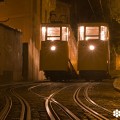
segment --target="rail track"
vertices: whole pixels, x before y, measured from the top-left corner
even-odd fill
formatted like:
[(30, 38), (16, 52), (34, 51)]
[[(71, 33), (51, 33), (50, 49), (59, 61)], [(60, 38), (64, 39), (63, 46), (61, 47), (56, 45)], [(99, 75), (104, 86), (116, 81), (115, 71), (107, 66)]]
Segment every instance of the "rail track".
[[(65, 113), (66, 117), (67, 115), (69, 119), (74, 120), (80, 120), (78, 117), (67, 108), (55, 100), (54, 99), (53, 97), (58, 93), (64, 89), (68, 87), (64, 87), (64, 88), (61, 89), (56, 91), (56, 92), (53, 93), (46, 99), (45, 104), (46, 110), (51, 120), (57, 120), (55, 119), (60, 120), (60, 118), (57, 113), (54, 109), (54, 108), (51, 103), (53, 102), (55, 104), (60, 108), (61, 108), (61, 110)], [(67, 86), (69, 87), (71, 86)]]
[(10, 96), (5, 96), (5, 99), (6, 103), (1, 112), (0, 113), (0, 120), (5, 120), (11, 109), (12, 105), (12, 100)]
[[(86, 85), (88, 86), (80, 87), (75, 91), (75, 92), (73, 96), (73, 98), (77, 105), (85, 111), (92, 115), (94, 118), (101, 120), (111, 120), (115, 119), (113, 116), (113, 115), (112, 111), (109, 110), (99, 105), (92, 100), (90, 98), (88, 95), (88, 90), (90, 86), (91, 85)], [(105, 116), (102, 114), (101, 114), (100, 110), (106, 112), (105, 114), (109, 114), (109, 117)], [(82, 99), (81, 99), (79, 94), (83, 93), (81, 94), (83, 94), (82, 97)], [(96, 108), (96, 110), (93, 109), (93, 107)], [(90, 106), (91, 104), (92, 106), (92, 107)]]
[(56, 109), (60, 108), (58, 109), (60, 109), (63, 114), (64, 112), (64, 116), (66, 119), (73, 120), (81, 120), (68, 109), (63, 105), (55, 100), (53, 97), (58, 93), (68, 87), (71, 87), (69, 86), (60, 88), (62, 89), (57, 90), (51, 94), (47, 97), (39, 94), (33, 91), (32, 89), (35, 89), (33, 88), (40, 86), (38, 85), (36, 86), (30, 87), (29, 90), (30, 91), (36, 95), (44, 99), (45, 99), (45, 105), (46, 111), (48, 115), (49, 119), (54, 120), (60, 120), (64, 118), (60, 118), (60, 117), (56, 111)]
[(15, 93), (14, 89), (11, 89), (11, 93), (20, 101), (22, 108), (21, 106), (20, 120), (26, 120), (24, 119), (28, 120), (31, 120), (31, 111), (29, 103), (22, 97), (16, 92)]
[[(27, 101), (22, 97), (15, 91), (15, 88), (22, 86), (22, 84), (14, 84), (16, 85), (12, 84), (8, 84), (10, 85), (1, 85), (1, 87), (3, 87), (1, 91), (1, 94), (5, 100), (3, 101), (5, 101), (1, 111), (0, 112), (0, 120), (10, 119), (10, 116), (13, 116), (13, 115), (10, 115), (10, 112), (13, 111), (13, 110), (16, 105), (17, 107), (17, 111), (14, 111), (14, 113), (11, 114), (14, 114), (14, 117), (16, 117), (16, 119), (25, 120), (25, 119), (30, 120), (31, 120), (31, 114), (30, 107)], [(18, 100), (17, 103), (14, 103), (14, 102), (13, 98), (14, 99), (16, 98)], [(16, 116), (16, 113), (15, 112), (18, 112)], [(14, 95), (14, 98), (13, 97)]]
[[(16, 85), (10, 86), (5, 89), (3, 87), (3, 91), (1, 88), (0, 94), (4, 97), (0, 100), (4, 100), (4, 104), (2, 106), (2, 101), (1, 103), (2, 107), (0, 113), (0, 120), (8, 120), (12, 118), (13, 119), (27, 120), (38, 119), (42, 118), (44, 120), (83, 120), (84, 118), (88, 119), (107, 120), (119, 120), (119, 118), (115, 118), (112, 111), (98, 104), (89, 97), (89, 91), (91, 87), (93, 88), (92, 84), (86, 84), (88, 83), (80, 84), (76, 84), (71, 83), (69, 84), (59, 83), (61, 84), (51, 83), (44, 84), (40, 83), (29, 83), (31, 84)], [(17, 108), (17, 115), (15, 114), (16, 110)], [(68, 93), (69, 90), (69, 95), (65, 95)], [(69, 101), (70, 98), (70, 103)]]

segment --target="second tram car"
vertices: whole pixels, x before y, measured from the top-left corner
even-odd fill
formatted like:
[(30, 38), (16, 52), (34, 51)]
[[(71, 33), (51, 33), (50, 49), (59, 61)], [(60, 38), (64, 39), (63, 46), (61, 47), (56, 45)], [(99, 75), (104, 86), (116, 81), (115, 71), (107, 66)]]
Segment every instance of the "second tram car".
[(106, 78), (109, 74), (109, 63), (110, 59), (109, 46), (109, 32), (108, 25), (105, 23), (83, 23), (78, 25), (78, 69), (80, 78), (89, 79), (101, 79)]
[(42, 39), (41, 43), (40, 58), (40, 70), (44, 71), (45, 72), (45, 76), (50, 79), (55, 81), (60, 80), (65, 80), (78, 77), (77, 76), (77, 42), (76, 42), (74, 37), (72, 34), (70, 26), (66, 24), (43, 24), (42, 27)]

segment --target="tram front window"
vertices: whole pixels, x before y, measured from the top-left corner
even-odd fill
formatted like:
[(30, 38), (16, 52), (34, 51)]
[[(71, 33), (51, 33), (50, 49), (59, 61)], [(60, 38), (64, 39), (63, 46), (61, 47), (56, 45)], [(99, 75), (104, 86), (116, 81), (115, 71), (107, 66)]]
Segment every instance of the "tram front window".
[(60, 40), (60, 27), (49, 27), (45, 26), (47, 27), (42, 27), (42, 41), (49, 40), (53, 41), (56, 40)]
[(58, 27), (54, 26), (46, 26), (42, 27), (42, 41), (51, 40), (49, 41), (59, 40), (64, 41), (68, 41), (69, 33), (69, 28), (65, 26), (56, 26)]
[(48, 27), (47, 30), (47, 36), (60, 36), (60, 27)]
[(91, 24), (93, 23), (89, 24), (88, 23), (84, 24), (81, 24), (81, 26), (79, 26), (78, 33), (78, 37), (80, 41), (82, 41), (87, 40), (85, 41), (92, 40), (100, 40), (105, 41), (109, 40), (109, 30), (107, 25), (105, 24), (97, 23), (99, 24)]
[(99, 35), (99, 27), (86, 27), (86, 34), (87, 36), (92, 35)]
[(52, 40), (52, 41), (56, 40), (60, 40), (60, 27), (48, 27), (47, 30), (47, 40)]
[(97, 26), (80, 26), (79, 31), (80, 31), (79, 35), (80, 33), (80, 38), (78, 39), (83, 40), (92, 40), (99, 39), (99, 27)]
[(99, 27), (86, 27), (86, 30), (85, 37), (86, 35), (85, 40), (94, 39), (99, 39)]

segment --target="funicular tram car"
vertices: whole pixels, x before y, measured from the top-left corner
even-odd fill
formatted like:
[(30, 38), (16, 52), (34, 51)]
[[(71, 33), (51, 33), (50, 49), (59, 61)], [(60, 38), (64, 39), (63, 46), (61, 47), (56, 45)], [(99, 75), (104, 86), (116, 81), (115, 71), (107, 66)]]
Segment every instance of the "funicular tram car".
[(109, 45), (109, 32), (108, 25), (105, 23), (83, 23), (78, 25), (78, 69), (80, 78), (86, 79), (90, 79), (99, 80), (103, 79), (109, 76), (109, 64), (110, 60)]
[(77, 42), (76, 42), (71, 29), (69, 25), (67, 24), (43, 24), (42, 27), (42, 39), (41, 43), (40, 58), (40, 70), (44, 71), (46, 77), (53, 81), (62, 80), (67, 80), (72, 78), (76, 78), (77, 76)]

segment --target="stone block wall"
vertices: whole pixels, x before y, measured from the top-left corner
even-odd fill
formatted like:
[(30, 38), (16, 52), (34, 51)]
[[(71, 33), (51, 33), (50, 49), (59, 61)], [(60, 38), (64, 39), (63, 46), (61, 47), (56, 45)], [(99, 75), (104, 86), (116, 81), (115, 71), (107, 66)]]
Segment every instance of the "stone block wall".
[(2, 24), (0, 24), (0, 82), (16, 81), (20, 81), (22, 77), (22, 49), (21, 36), (21, 32), (20, 32), (17, 30), (9, 27)]

